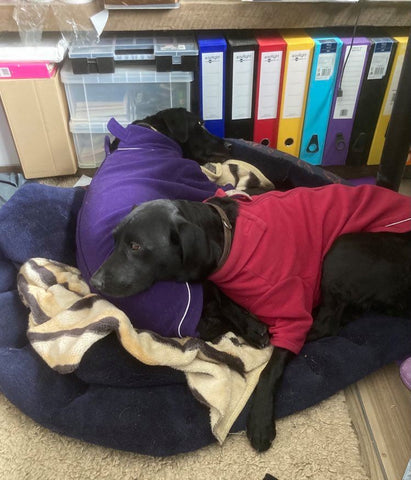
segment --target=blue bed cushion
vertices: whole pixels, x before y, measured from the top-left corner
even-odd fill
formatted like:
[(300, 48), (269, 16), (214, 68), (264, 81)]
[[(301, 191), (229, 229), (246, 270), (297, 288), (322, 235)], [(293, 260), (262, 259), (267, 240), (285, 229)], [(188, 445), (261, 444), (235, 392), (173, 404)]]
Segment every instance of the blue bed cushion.
[[(111, 335), (97, 343), (89, 350), (75, 373), (63, 376), (50, 369), (31, 348), (26, 337), (28, 311), (21, 303), (16, 290), (16, 274), (21, 264), (32, 257), (40, 256), (75, 265), (75, 230), (76, 218), (85, 193), (81, 188), (63, 188), (27, 183), (0, 209), (0, 391), (23, 412), (40, 424), (56, 432), (100, 445), (155, 456), (165, 456), (195, 450), (216, 441), (210, 431), (208, 411), (190, 393), (183, 374), (168, 368), (144, 366), (121, 349), (115, 337)], [(283, 417), (315, 404), (388, 363), (411, 355), (411, 321), (369, 314), (349, 325), (336, 337), (323, 339), (306, 345), (301, 353), (288, 365), (277, 401), (277, 417)], [(272, 178), (288, 182), (290, 186), (301, 185), (316, 186), (338, 181), (336, 177), (266, 147), (255, 146), (235, 140), (233, 156), (246, 160), (252, 157), (254, 165), (260, 162), (262, 170), (269, 169)], [(233, 426), (232, 432), (245, 429), (248, 404)]]

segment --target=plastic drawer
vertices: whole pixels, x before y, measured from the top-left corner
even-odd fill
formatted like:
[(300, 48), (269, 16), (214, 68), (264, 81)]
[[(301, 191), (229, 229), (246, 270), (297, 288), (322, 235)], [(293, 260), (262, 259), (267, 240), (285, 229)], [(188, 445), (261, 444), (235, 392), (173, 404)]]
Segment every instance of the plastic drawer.
[(70, 121), (70, 128), (73, 138), (78, 161), (79, 168), (96, 168), (101, 165), (105, 157), (105, 151), (104, 147), (105, 141), (105, 137), (108, 135), (112, 141), (113, 137), (108, 131), (105, 123), (86, 123)]
[(69, 61), (66, 61), (61, 73), (61, 78), (64, 84), (70, 112), (71, 120), (78, 122), (106, 122), (112, 117), (123, 123), (129, 123), (137, 119), (141, 119), (166, 108), (181, 107), (191, 110), (191, 103), (190, 99), (193, 76), (193, 72), (156, 72), (155, 67), (150, 66), (140, 67), (118, 67), (115, 73), (78, 75), (73, 73)]

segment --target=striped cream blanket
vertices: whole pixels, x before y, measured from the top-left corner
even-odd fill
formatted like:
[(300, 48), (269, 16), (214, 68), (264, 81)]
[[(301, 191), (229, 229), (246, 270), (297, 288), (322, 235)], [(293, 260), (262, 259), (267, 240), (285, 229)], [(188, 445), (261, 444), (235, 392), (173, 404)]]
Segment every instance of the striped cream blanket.
[(78, 366), (84, 354), (93, 344), (111, 333), (115, 332), (121, 345), (134, 357), (145, 364), (171, 367), (184, 372), (190, 389), (195, 397), (209, 408), (211, 428), (214, 435), (220, 443), (224, 441), (231, 427), (252, 393), (261, 372), (271, 355), (272, 346), (259, 350), (251, 347), (232, 333), (225, 334), (217, 343), (208, 343), (196, 338), (164, 338), (152, 332), (136, 330), (123, 312), (98, 295), (92, 293), (76, 268), (43, 258), (32, 258), (21, 267), (18, 277), (18, 288), (22, 301), (30, 310), (28, 324), (28, 338), (34, 349), (50, 367), (62, 374), (72, 373)]
[(201, 169), (205, 175), (209, 178), (209, 180), (221, 186), (231, 184), (234, 188), (234, 189), (243, 191), (252, 188), (258, 188), (275, 189), (275, 185), (258, 169), (253, 165), (241, 160), (233, 159), (229, 159), (222, 163), (206, 163)]

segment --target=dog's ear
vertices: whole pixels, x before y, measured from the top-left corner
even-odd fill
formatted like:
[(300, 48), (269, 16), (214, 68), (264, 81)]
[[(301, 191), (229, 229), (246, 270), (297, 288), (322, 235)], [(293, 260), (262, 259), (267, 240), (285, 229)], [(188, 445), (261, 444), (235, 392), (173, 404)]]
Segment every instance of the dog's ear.
[(181, 108), (177, 108), (173, 109), (170, 109), (163, 112), (163, 119), (169, 132), (171, 137), (176, 140), (180, 143), (184, 143), (188, 141), (189, 135), (189, 120), (186, 109)]
[(194, 281), (204, 281), (213, 265), (217, 265), (219, 256), (221, 253), (216, 242), (212, 241), (208, 236), (206, 231), (202, 228), (190, 222), (186, 221), (179, 225), (179, 238), (182, 261), (182, 266), (185, 274), (185, 278)]
[(182, 219), (178, 223), (177, 231), (178, 235), (174, 237), (174, 244), (178, 241), (180, 250), (182, 266), (183, 269), (187, 278), (191, 280), (203, 280), (202, 275), (203, 270), (213, 254), (211, 251), (210, 241), (209, 243), (206, 232), (201, 228), (193, 223), (186, 220), (187, 219)]
[(205, 252), (206, 246), (206, 240), (204, 232), (201, 228), (194, 224), (185, 220), (179, 223), (178, 234), (182, 256), (183, 265), (189, 267), (195, 263), (199, 251)]

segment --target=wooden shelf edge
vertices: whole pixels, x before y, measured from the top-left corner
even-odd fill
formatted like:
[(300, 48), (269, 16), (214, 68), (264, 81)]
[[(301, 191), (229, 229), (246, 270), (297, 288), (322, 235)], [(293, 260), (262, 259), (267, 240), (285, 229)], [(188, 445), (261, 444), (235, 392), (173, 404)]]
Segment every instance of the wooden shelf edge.
[[(172, 10), (111, 10), (105, 31), (197, 30), (295, 28), (303, 28), (349, 26), (354, 24), (359, 11), (359, 3), (328, 3), (324, 2), (314, 3), (273, 2), (264, 3), (242, 2), (238, 0), (216, 0), (212, 1), (200, 0), (181, 0), (180, 8)], [(411, 2), (374, 2), (364, 2), (358, 25), (369, 26), (394, 26), (407, 27), (411, 25)], [(68, 30), (69, 23), (65, 23), (63, 17), (69, 18), (79, 25), (91, 28), (89, 17), (102, 9), (101, 3), (97, 1), (90, 4), (71, 6), (65, 4), (63, 13), (58, 22), (51, 8), (45, 22), (44, 31)], [(17, 26), (13, 18), (13, 7), (0, 5), (0, 31), (18, 31)]]

